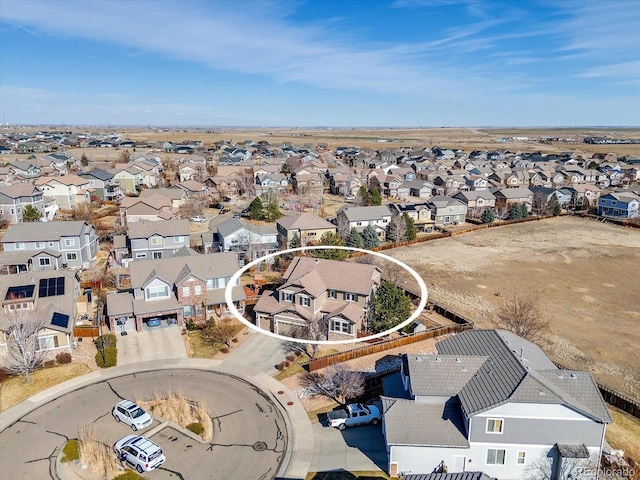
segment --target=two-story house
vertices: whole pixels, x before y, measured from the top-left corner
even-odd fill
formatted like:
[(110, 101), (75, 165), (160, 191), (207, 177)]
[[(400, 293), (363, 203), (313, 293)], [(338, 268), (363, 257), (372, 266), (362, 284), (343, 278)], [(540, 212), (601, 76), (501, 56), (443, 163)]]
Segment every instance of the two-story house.
[(432, 213), (432, 218), (435, 222), (435, 226), (442, 226), (456, 224), (465, 222), (467, 211), (467, 205), (457, 199), (445, 196), (438, 195), (433, 197), (426, 202)]
[(521, 187), (517, 187), (513, 188), (503, 188), (498, 190), (494, 193), (496, 200), (496, 207), (501, 208), (508, 207), (514, 203), (525, 204), (530, 212), (531, 211), (533, 199), (533, 193), (529, 188)]
[(255, 196), (259, 196), (272, 190), (274, 192), (280, 193), (288, 191), (289, 182), (285, 174), (279, 173), (273, 173), (269, 174), (259, 174), (254, 177)]
[(8, 346), (8, 333), (5, 329), (14, 321), (31, 321), (42, 320), (43, 325), (37, 336), (37, 349), (47, 352), (49, 359), (54, 359), (57, 354), (65, 352), (71, 353), (73, 346), (73, 327), (75, 323), (77, 311), (77, 302), (79, 295), (79, 278), (75, 272), (67, 271), (41, 271), (24, 273), (13, 275), (0, 275), (0, 355), (6, 354)]
[(81, 204), (89, 203), (91, 195), (93, 191), (90, 184), (90, 180), (76, 175), (68, 175), (56, 177), (41, 177), (36, 180), (35, 185), (41, 189), (44, 195), (54, 198), (56, 203), (60, 208), (67, 209), (72, 209)]
[(79, 174), (80, 177), (89, 181), (90, 188), (93, 188), (93, 194), (101, 200), (110, 201), (118, 201), (124, 196), (117, 180), (114, 180), (114, 173), (99, 169), (93, 169)]
[(360, 331), (365, 327), (364, 323), (371, 299), (381, 281), (381, 272), (378, 266), (307, 257), (294, 257), (283, 277), (283, 283), (273, 291), (265, 290), (254, 307), (255, 321), (258, 327), (277, 334), (289, 336), (295, 328), (308, 328), (311, 323), (315, 322), (320, 325), (320, 338), (334, 341), (339, 340), (356, 339)]
[(172, 199), (161, 195), (153, 194), (147, 197), (125, 197), (120, 203), (119, 207), (121, 220), (126, 226), (136, 222), (147, 221), (160, 221), (171, 220), (178, 217), (179, 210), (173, 207), (173, 203)]
[[(220, 244), (220, 248), (224, 251), (231, 251), (235, 253), (240, 264), (244, 264), (244, 260), (252, 261), (263, 256), (276, 252), (279, 246), (278, 239), (278, 232), (276, 224), (257, 225), (241, 219), (230, 218), (217, 225), (217, 231)], [(273, 261), (272, 258), (267, 261)]]
[(575, 458), (600, 458), (607, 424), (612, 421), (595, 381), (589, 371), (561, 370), (535, 345), (505, 330), (469, 330), (438, 342), (436, 355), (403, 355), (401, 378), (406, 393), (403, 397), (382, 397), (383, 411), (383, 431), (389, 459), (389, 472), (393, 477), (405, 471), (414, 473), (482, 471), (491, 477), (507, 480), (521, 480), (532, 465), (552, 462), (551, 478), (556, 478), (562, 462), (571, 455)]
[(155, 260), (165, 258), (170, 256), (181, 248), (190, 246), (190, 233), (189, 220), (171, 220), (160, 222), (135, 222), (128, 226), (128, 237), (130, 246), (131, 256), (132, 260), (139, 260), (148, 259)]
[(488, 190), (473, 190), (471, 191), (463, 191), (452, 196), (454, 198), (466, 204), (469, 210), (483, 210), (486, 208), (495, 208), (495, 195)]
[(386, 237), (386, 230), (392, 218), (392, 211), (386, 206), (364, 206), (360, 207), (346, 206), (338, 210), (337, 215), (337, 220), (338, 224), (345, 221), (349, 223), (349, 230), (354, 228), (361, 233), (367, 226), (371, 226), (376, 232), (380, 240), (384, 241)]
[(27, 183), (18, 184), (0, 187), (0, 216), (4, 215), (9, 217), (9, 223), (15, 223), (22, 222), (22, 214), (25, 207), (29, 205), (35, 208), (43, 214), (43, 220), (47, 220), (45, 217), (45, 208), (43, 198), (43, 193), (39, 188)]
[(276, 222), (278, 234), (278, 243), (284, 248), (289, 248), (291, 242), (295, 237), (299, 238), (302, 246), (310, 245), (318, 242), (324, 233), (336, 233), (336, 226), (326, 220), (314, 215), (306, 213), (291, 215), (280, 218)]
[[(223, 316), (227, 314), (225, 295), (225, 289), (238, 267), (235, 255), (229, 252), (215, 253), (201, 255), (184, 248), (173, 257), (152, 261), (135, 261), (130, 264), (131, 276), (131, 291), (107, 294), (107, 316), (111, 331), (132, 330), (142, 332), (145, 322), (152, 318), (171, 324), (184, 325), (188, 318), (201, 321), (213, 315)], [(243, 311), (245, 296), (243, 288), (238, 284), (231, 289), (234, 305), (239, 311)]]
[[(61, 254), (60, 266), (67, 266), (71, 268), (88, 268), (93, 260), (95, 260), (98, 249), (98, 241), (95, 231), (95, 227), (84, 221), (65, 221), (63, 222), (51, 222), (43, 223), (39, 222), (21, 223), (9, 227), (2, 239), (2, 245), (5, 252), (26, 251), (51, 251)], [(40, 264), (41, 267), (48, 267), (52, 265), (46, 263), (49, 258), (42, 258), (44, 264)]]
[(639, 216), (639, 212), (640, 196), (630, 191), (626, 191), (613, 192), (609, 193), (598, 198), (598, 214), (606, 217), (625, 218), (635, 218)]
[(431, 209), (426, 201), (421, 203), (413, 203), (409, 204), (401, 203), (394, 203), (389, 205), (389, 210), (394, 214), (402, 215), (406, 213), (413, 221), (417, 232), (429, 233), (434, 230), (435, 222), (432, 218), (432, 214)]

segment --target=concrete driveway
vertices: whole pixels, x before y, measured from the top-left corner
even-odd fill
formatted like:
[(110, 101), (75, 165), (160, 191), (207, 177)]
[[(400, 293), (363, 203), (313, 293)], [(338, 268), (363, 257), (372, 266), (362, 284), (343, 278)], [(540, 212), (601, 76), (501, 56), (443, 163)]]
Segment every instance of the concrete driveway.
[(181, 328), (175, 325), (171, 326), (148, 327), (145, 325), (143, 332), (129, 331), (128, 335), (122, 336), (118, 335), (117, 350), (118, 348), (118, 365), (132, 364), (152, 360), (162, 360), (172, 358), (187, 358), (185, 346), (181, 333)]

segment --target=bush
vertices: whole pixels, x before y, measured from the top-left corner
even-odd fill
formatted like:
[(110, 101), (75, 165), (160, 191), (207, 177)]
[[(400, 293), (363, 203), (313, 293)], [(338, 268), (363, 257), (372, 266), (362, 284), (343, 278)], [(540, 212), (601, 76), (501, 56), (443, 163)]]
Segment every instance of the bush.
[(113, 480), (144, 480), (144, 477), (140, 476), (136, 471), (130, 470), (128, 470), (123, 473), (113, 478)]
[(48, 360), (44, 362), (44, 368), (50, 368), (55, 366), (56, 364), (55, 360)]
[(101, 349), (104, 347), (115, 347), (117, 342), (117, 338), (115, 334), (105, 334), (98, 337), (94, 340), (94, 342), (99, 351)]
[(104, 368), (112, 367), (117, 365), (117, 348), (112, 346), (113, 347), (106, 347), (104, 350), (104, 357), (102, 351), (98, 351), (95, 356), (96, 363), (99, 367)]
[(231, 341), (234, 343), (237, 343), (238, 341), (238, 339), (234, 337)]
[(285, 368), (284, 361), (280, 362), (277, 366), (277, 368), (279, 371), (283, 371)]
[(69, 462), (74, 461), (79, 459), (79, 454), (78, 443), (76, 439), (69, 439), (66, 443), (63, 449), (63, 455), (60, 462)]
[(230, 352), (229, 348), (225, 347), (224, 347), (220, 349), (220, 352), (224, 354), (226, 354)]
[(201, 423), (195, 422), (194, 423), (188, 424), (186, 427), (187, 430), (189, 430), (197, 435), (201, 435), (204, 431), (204, 427)]
[(290, 354), (286, 356), (286, 360), (290, 362), (293, 362), (295, 360), (295, 356), (294, 354)]
[(72, 359), (72, 357), (70, 353), (66, 352), (62, 352), (56, 355), (56, 360), (58, 364), (67, 364), (71, 363)]
[(186, 329), (189, 331), (195, 331), (197, 328), (197, 326), (195, 322), (191, 319), (189, 319), (186, 323)]

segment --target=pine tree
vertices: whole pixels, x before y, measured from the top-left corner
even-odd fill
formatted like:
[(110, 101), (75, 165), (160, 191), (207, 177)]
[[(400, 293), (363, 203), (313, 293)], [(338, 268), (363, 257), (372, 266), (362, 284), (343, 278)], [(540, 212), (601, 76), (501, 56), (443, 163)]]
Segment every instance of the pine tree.
[(417, 239), (417, 230), (413, 219), (405, 212), (403, 215), (406, 225), (405, 240), (410, 241)]
[(484, 225), (485, 224), (491, 223), (495, 221), (495, 214), (492, 208), (486, 208), (483, 212), (481, 217), (481, 221)]
[(378, 189), (374, 188), (369, 191), (371, 200), (373, 205), (380, 206), (382, 203), (382, 197)]
[(376, 333), (384, 331), (394, 327), (408, 319), (411, 313), (410, 301), (401, 288), (389, 281), (383, 281), (380, 287), (375, 293), (371, 303), (371, 308), (368, 325), (371, 333)]
[(362, 237), (360, 233), (354, 228), (352, 228), (346, 242), (346, 246), (356, 248), (364, 248), (364, 242)]
[(524, 201), (520, 206), (520, 210), (521, 218), (526, 218), (530, 216), (531, 214), (526, 203)]
[(251, 219), (256, 220), (261, 220), (264, 216), (264, 207), (262, 201), (259, 197), (255, 197), (252, 201), (249, 206), (249, 215)]
[(522, 218), (522, 214), (520, 206), (521, 205), (517, 203), (513, 203), (510, 208), (509, 215), (509, 219), (518, 219)]
[[(310, 251), (310, 255), (319, 258), (338, 260), (343, 260), (347, 258), (348, 254), (348, 250), (329, 248), (318, 248)], [(331, 232), (327, 232), (322, 235), (317, 246), (344, 246), (343, 242), (341, 238), (338, 234)]]
[(557, 195), (555, 192), (552, 196), (550, 203), (551, 210), (553, 215), (555, 216), (559, 216), (562, 212), (562, 208), (558, 200)]
[(362, 235), (364, 246), (364, 248), (369, 249), (374, 248), (379, 246), (380, 242), (377, 234), (373, 227), (368, 224), (363, 230)]
[(289, 248), (297, 248), (301, 247), (301, 240), (300, 236), (296, 233), (295, 233), (291, 240), (289, 244)]

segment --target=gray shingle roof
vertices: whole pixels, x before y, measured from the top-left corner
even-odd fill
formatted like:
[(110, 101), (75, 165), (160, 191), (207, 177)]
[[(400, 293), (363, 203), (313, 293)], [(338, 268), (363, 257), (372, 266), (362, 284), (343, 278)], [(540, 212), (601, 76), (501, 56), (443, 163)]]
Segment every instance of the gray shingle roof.
[(352, 222), (357, 221), (377, 220), (386, 217), (390, 217), (392, 213), (387, 206), (374, 206), (352, 207), (348, 206), (341, 209), (341, 210), (346, 216), (348, 220)]
[(57, 222), (25, 222), (10, 226), (2, 239), (3, 243), (30, 241), (55, 241), (63, 237), (75, 236), (80, 234), (86, 222), (82, 221), (65, 221)]
[(303, 214), (286, 216), (279, 219), (277, 223), (288, 230), (293, 229), (307, 230), (316, 229), (336, 229), (335, 225), (315, 215), (304, 213)]
[(156, 234), (164, 237), (175, 236), (189, 236), (190, 230), (189, 221), (185, 219), (186, 220), (172, 220), (144, 223), (146, 222), (134, 222), (129, 224), (128, 231), (128, 235), (130, 239), (148, 238)]
[(413, 394), (417, 396), (428, 395), (442, 395), (455, 396), (461, 390), (484, 363), (488, 360), (488, 356), (461, 356), (439, 355), (406, 355), (406, 363), (411, 375), (411, 389)]

